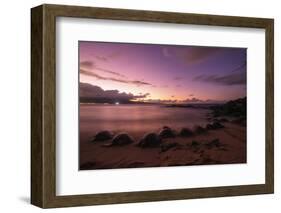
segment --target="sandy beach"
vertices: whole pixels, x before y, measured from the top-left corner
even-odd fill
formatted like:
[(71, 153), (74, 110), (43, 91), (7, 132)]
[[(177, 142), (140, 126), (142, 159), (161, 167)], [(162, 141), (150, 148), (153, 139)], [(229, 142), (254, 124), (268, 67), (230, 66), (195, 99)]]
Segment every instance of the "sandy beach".
[[(134, 142), (129, 144), (114, 146), (110, 146), (111, 140), (107, 140), (95, 142), (91, 142), (91, 138), (94, 134), (80, 134), (80, 170), (97, 169), (131, 168), (146, 167), (176, 166), (199, 165), (224, 164), (242, 163), (246, 163), (246, 127), (240, 124), (237, 124), (233, 122), (224, 122), (222, 128), (211, 130), (206, 130), (206, 132), (196, 134), (186, 137), (179, 136), (180, 129), (172, 130), (176, 133), (174, 137), (161, 139), (161, 143), (154, 147), (142, 147), (138, 146), (138, 143), (143, 136), (143, 134), (136, 134), (130, 135)], [(162, 127), (158, 128), (160, 132)]]

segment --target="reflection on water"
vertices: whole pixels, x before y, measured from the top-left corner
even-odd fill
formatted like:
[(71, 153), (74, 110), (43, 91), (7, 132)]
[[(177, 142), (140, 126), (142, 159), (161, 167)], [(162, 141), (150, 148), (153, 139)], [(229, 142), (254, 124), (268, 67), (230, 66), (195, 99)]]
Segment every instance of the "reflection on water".
[(162, 126), (167, 125), (174, 129), (179, 129), (183, 127), (191, 127), (195, 125), (201, 125), (206, 124), (206, 115), (209, 111), (205, 109), (179, 108), (173, 108), (156, 105), (138, 105), (134, 104), (118, 105), (87, 104), (80, 104), (80, 133), (87, 133), (91, 132), (93, 134), (100, 130), (121, 131), (125, 131), (129, 133), (145, 133), (159, 130)]

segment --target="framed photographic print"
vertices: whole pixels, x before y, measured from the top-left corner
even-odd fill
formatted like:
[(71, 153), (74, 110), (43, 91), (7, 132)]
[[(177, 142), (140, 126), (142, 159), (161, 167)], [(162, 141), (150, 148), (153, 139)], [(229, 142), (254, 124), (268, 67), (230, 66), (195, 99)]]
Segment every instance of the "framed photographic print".
[(274, 73), (274, 19), (192, 14), (56, 5), (42, 5), (31, 9), (31, 60), (32, 91), (31, 192), (31, 203), (42, 208), (155, 201), (273, 193), (274, 189), (273, 133), (274, 129)]

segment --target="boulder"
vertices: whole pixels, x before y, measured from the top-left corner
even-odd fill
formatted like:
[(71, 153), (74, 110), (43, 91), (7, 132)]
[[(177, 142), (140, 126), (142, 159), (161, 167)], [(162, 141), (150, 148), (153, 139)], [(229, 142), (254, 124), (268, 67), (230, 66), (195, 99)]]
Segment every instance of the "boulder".
[(159, 133), (159, 137), (162, 138), (174, 138), (175, 136), (175, 135), (174, 131), (170, 128), (166, 126), (165, 125)]
[(172, 148), (179, 146), (179, 144), (175, 142), (171, 143), (169, 143), (163, 144), (161, 146), (161, 152), (165, 152)]
[(225, 118), (221, 118), (220, 120), (219, 118), (219, 122), (223, 122), (221, 123), (225, 122), (229, 122), (229, 120)]
[(163, 126), (163, 129), (172, 129), (168, 126)]
[(220, 122), (214, 122), (213, 125), (214, 129), (217, 129), (224, 128), (224, 124), (223, 126)]
[(198, 147), (200, 144), (198, 141), (194, 140), (193, 140), (191, 144), (192, 147)]
[(207, 130), (214, 130), (224, 128), (224, 125), (223, 125), (219, 122), (216, 121), (211, 124), (207, 124), (206, 127)]
[(130, 144), (134, 142), (134, 140), (126, 133), (121, 133), (117, 135), (112, 139), (111, 145), (113, 146), (117, 146)]
[(194, 132), (197, 134), (202, 134), (207, 132), (208, 131), (204, 128), (198, 125), (194, 127)]
[(206, 127), (207, 130), (213, 130), (214, 128), (212, 124), (207, 124)]
[(179, 135), (183, 137), (188, 137), (193, 136), (194, 133), (192, 132), (193, 131), (188, 128), (182, 128), (180, 131)]
[(92, 140), (92, 142), (104, 141), (109, 140), (113, 138), (113, 134), (110, 132), (106, 130), (105, 131), (101, 131), (96, 134)]
[(214, 147), (218, 148), (222, 146), (222, 145), (219, 139), (215, 139), (211, 141), (206, 143), (207, 148), (209, 148), (209, 149)]
[(149, 133), (147, 134), (139, 141), (138, 146), (143, 148), (150, 147), (155, 147), (160, 146), (161, 142), (161, 138), (155, 133)]

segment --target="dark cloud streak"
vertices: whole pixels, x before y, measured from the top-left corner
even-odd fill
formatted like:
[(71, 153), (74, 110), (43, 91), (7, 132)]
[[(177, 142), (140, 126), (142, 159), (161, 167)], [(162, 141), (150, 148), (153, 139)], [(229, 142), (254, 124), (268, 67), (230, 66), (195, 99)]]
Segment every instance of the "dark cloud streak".
[(118, 76), (126, 78), (126, 76), (121, 74), (117, 72), (116, 72), (106, 69), (98, 67), (95, 67), (96, 70), (98, 70), (108, 73)]
[(94, 64), (92, 61), (81, 61), (80, 63), (80, 67), (88, 68), (92, 68)]
[(193, 81), (205, 82), (210, 83), (221, 85), (225, 85), (229, 86), (236, 85), (245, 85), (246, 83), (246, 73), (244, 72), (241, 72), (237, 73), (233, 73), (226, 75), (200, 75), (193, 78)]
[(187, 55), (186, 56), (187, 61), (193, 63), (198, 62), (211, 56), (221, 51), (224, 51), (225, 49), (226, 48), (210, 47), (190, 47)]
[(123, 79), (119, 78), (109, 77), (102, 76), (94, 72), (83, 69), (80, 69), (80, 74), (82, 74), (94, 77), (100, 80), (108, 80), (116, 82), (124, 83), (129, 84), (133, 84), (138, 86), (142, 86), (147, 85), (151, 86), (153, 85), (147, 82), (136, 80), (131, 80)]
[(111, 70), (98, 67), (94, 62), (90, 61), (84, 61), (80, 62), (80, 68), (84, 68), (91, 69), (89, 68), (101, 71), (107, 73), (117, 76), (123, 77), (126, 78), (126, 76), (121, 74), (117, 72), (115, 72)]

